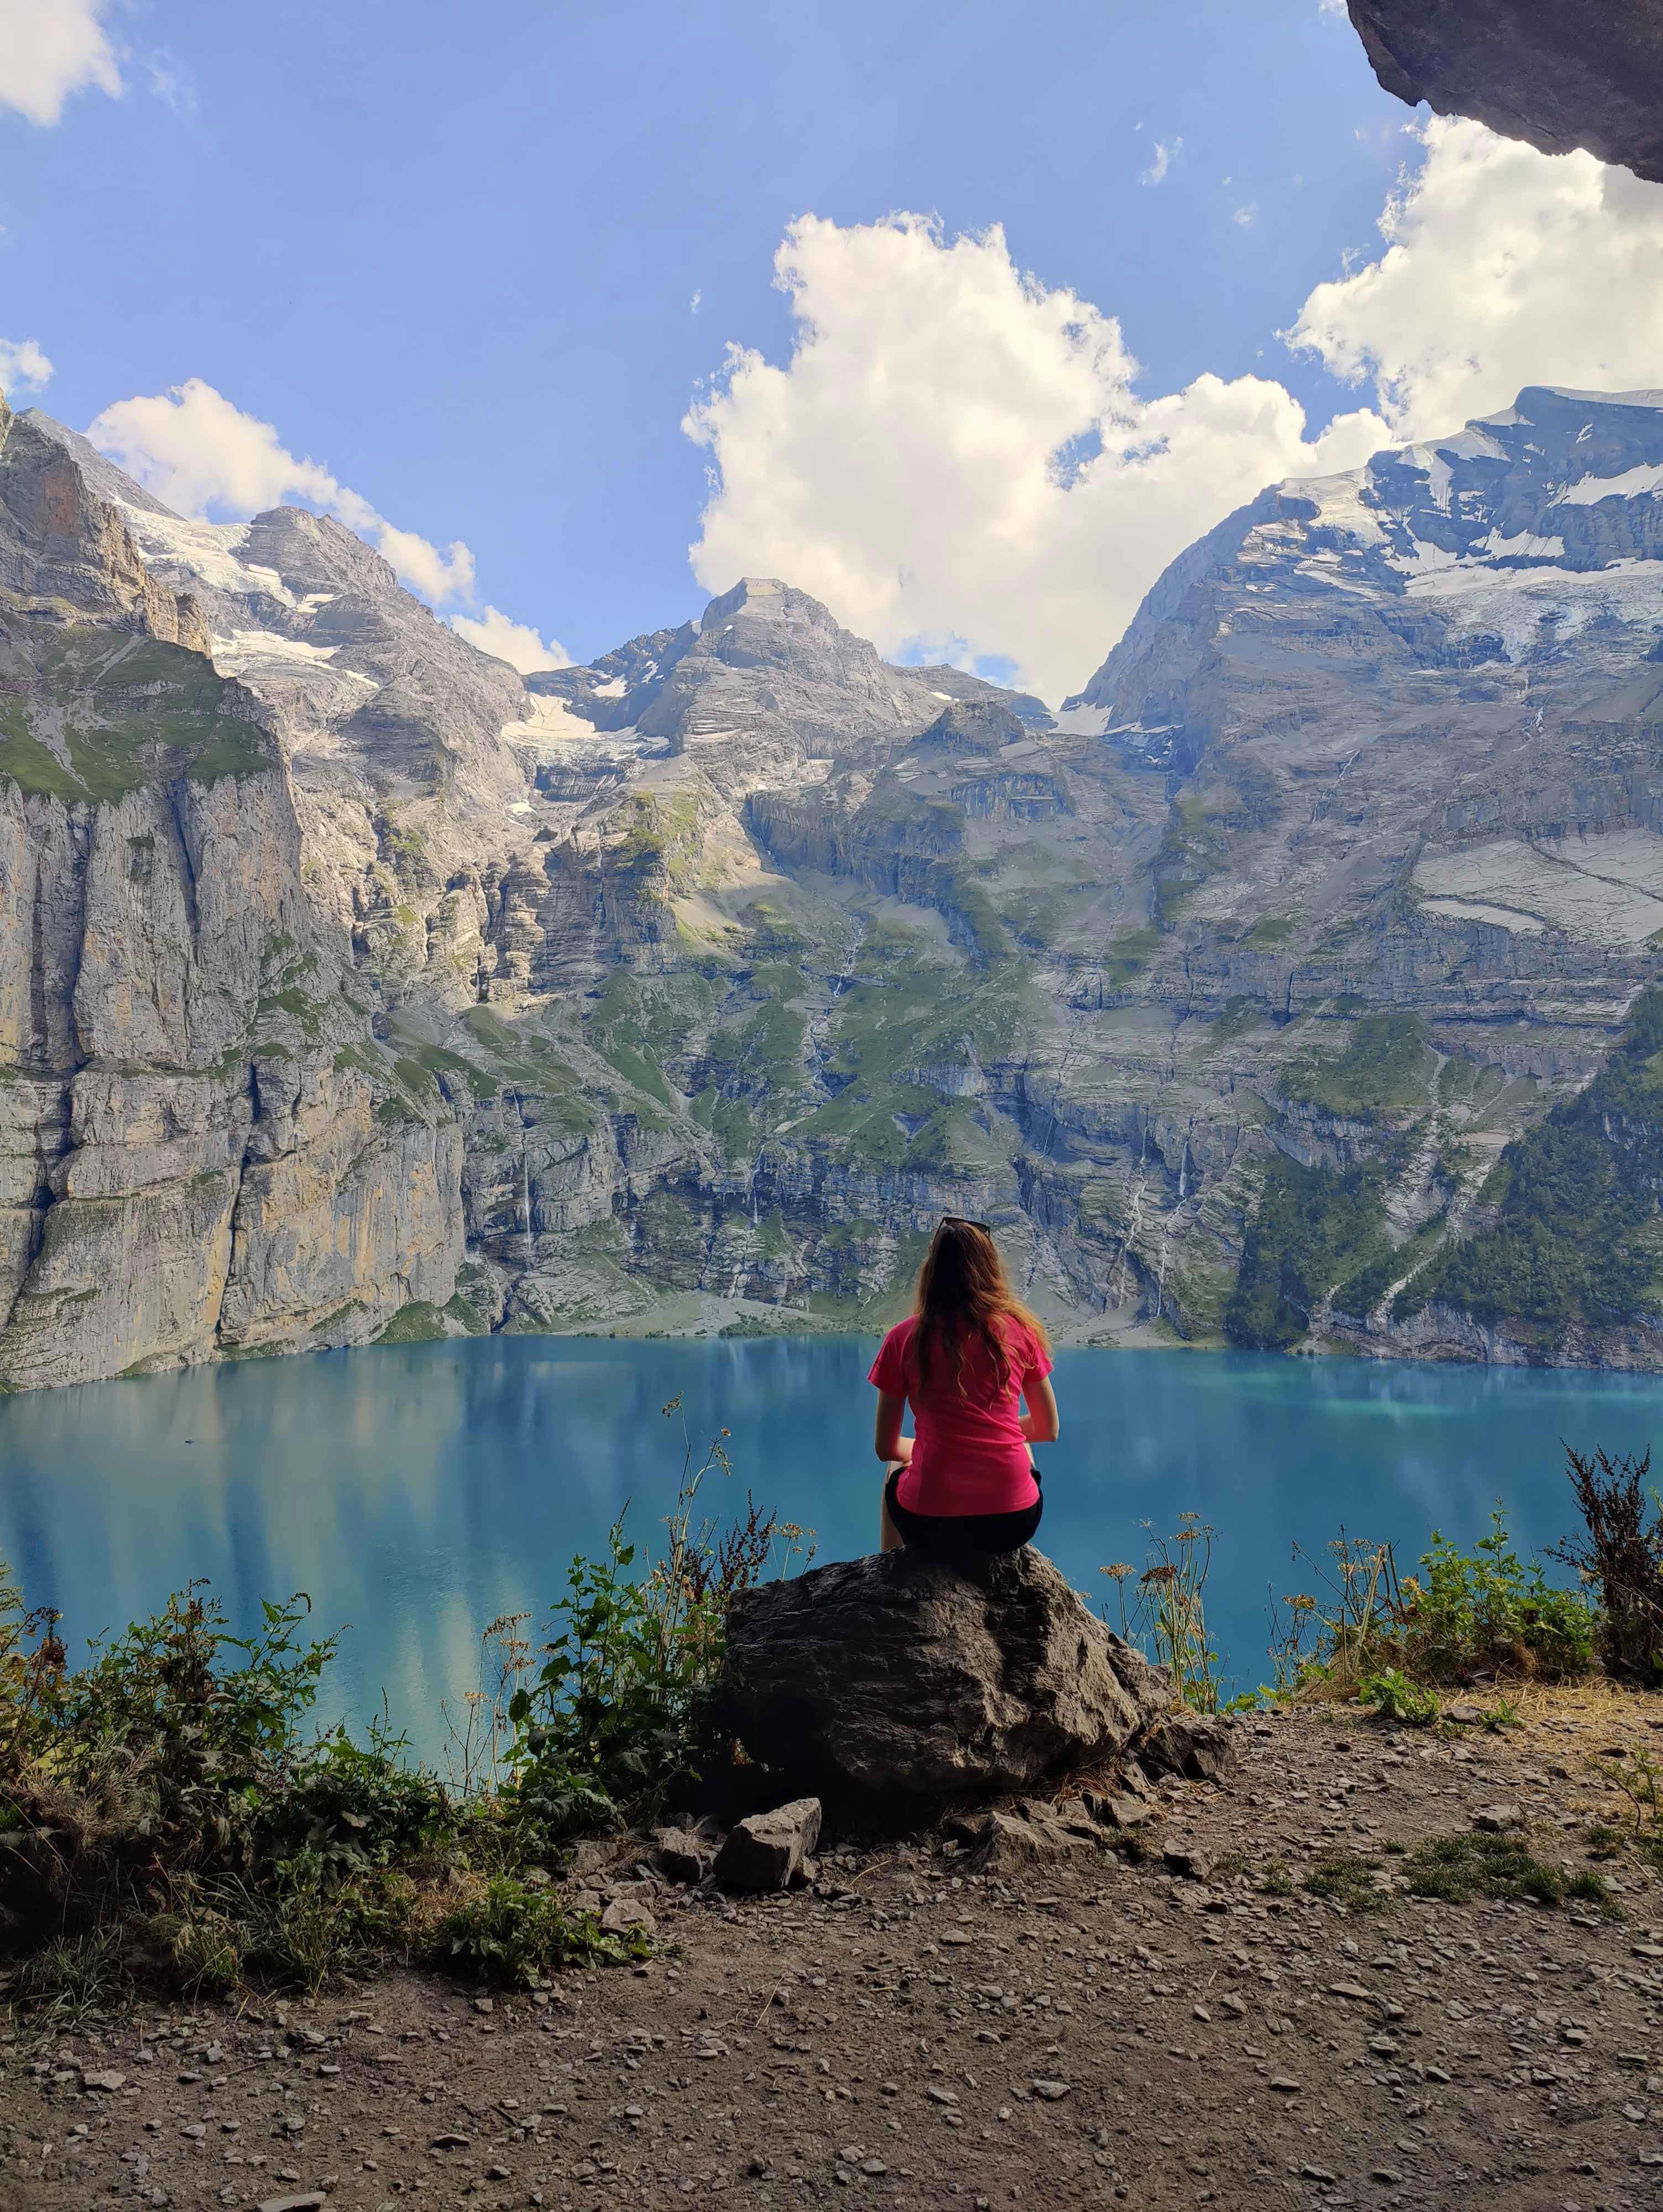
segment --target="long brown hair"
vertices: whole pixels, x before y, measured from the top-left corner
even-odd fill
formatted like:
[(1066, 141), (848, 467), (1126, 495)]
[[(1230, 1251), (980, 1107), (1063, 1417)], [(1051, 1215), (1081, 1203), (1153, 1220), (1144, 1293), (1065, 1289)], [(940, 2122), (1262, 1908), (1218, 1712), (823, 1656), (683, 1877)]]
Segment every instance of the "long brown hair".
[(1005, 1323), (1024, 1326), (1047, 1351), (1050, 1344), (1042, 1323), (1017, 1298), (1007, 1280), (998, 1250), (987, 1230), (977, 1224), (950, 1217), (939, 1223), (918, 1275), (914, 1307), (918, 1324), (912, 1340), (920, 1384), (925, 1383), (944, 1352), (952, 1353), (958, 1390), (962, 1395), (964, 1348), (973, 1336), (980, 1339), (992, 1365), (1001, 1393), (1011, 1386), (1011, 1370)]

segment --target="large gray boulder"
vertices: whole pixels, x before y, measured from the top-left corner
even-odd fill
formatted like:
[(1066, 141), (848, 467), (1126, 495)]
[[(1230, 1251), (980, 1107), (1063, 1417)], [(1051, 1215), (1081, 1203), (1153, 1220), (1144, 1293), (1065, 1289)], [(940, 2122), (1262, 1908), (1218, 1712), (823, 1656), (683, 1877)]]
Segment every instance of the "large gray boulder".
[(722, 1717), (750, 1755), (792, 1782), (835, 1799), (918, 1801), (1026, 1791), (1053, 1774), (1108, 1763), (1169, 1707), (1167, 1679), (1100, 1620), (1048, 1560), (1030, 1547), (1006, 1559), (957, 1567), (903, 1552), (832, 1565), (742, 1594), (729, 1613), (727, 1656), (719, 1693)]

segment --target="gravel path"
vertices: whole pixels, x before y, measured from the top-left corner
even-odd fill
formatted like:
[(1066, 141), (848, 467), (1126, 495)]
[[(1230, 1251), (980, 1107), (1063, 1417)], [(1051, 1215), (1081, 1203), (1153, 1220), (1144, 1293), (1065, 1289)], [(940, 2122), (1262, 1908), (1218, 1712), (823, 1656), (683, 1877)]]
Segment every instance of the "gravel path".
[(556, 2207), (572, 2212), (713, 2199), (745, 2209), (835, 2201), (878, 2205), (1376, 2206), (1589, 2212), (1656, 2203), (1663, 2179), (1663, 1884), (1631, 1854), (1612, 1861), (1624, 1918), (1512, 1904), (1423, 1902), (1393, 1888), (1377, 1911), (1265, 1891), (1337, 1848), (1369, 1854), (1388, 1882), (1399, 1844), (1472, 1831), (1475, 1818), (1519, 1808), (1533, 1851), (1576, 1871), (1587, 1864), (1587, 1828), (1627, 1806), (1598, 1775), (1607, 1747), (1659, 1745), (1646, 1700), (1607, 1694), (1534, 1699), (1522, 1731), (1429, 1737), (1320, 1711), (1237, 1723), (1238, 1762), (1228, 1785), (1168, 1784), (1138, 1863), (1083, 1844), (1076, 1857), (973, 1875), (953, 1843), (824, 1854), (814, 1891), (743, 1905), (638, 1882), (633, 1854), (610, 1867), (591, 1848), (583, 1871), (592, 1891), (649, 1899), (669, 1950), (641, 1968), (567, 1976), (551, 1991), (490, 2000), (415, 1974), (397, 1974), (315, 2002), (143, 2010), (106, 2034), (7, 2046), (0, 2083), (0, 2204), (8, 2212), (76, 2212), (111, 2203), (196, 2207)]

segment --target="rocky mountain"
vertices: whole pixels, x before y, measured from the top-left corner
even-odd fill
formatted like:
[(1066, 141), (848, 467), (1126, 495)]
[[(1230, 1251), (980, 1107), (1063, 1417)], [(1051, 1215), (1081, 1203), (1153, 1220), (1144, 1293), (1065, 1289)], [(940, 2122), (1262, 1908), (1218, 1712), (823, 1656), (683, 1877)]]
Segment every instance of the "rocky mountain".
[(1526, 391), (1507, 412), (1343, 477), (1272, 489), (1174, 563), (1092, 682), (1059, 713), (953, 669), (896, 669), (786, 582), (748, 578), (682, 628), (635, 638), (591, 666), (520, 677), (440, 623), (339, 524), (287, 508), (230, 527), (181, 521), (46, 417), (8, 417), (0, 460), (0, 914), (9, 934), (0, 1084), (6, 1166), (0, 1377), (13, 1387), (254, 1351), (488, 1329), (869, 1329), (890, 1315), (941, 1211), (993, 1218), (1029, 1295), (1065, 1334), (1658, 1364), (1653, 1063), (1663, 866), (1656, 752), (1663, 690), (1663, 397)]
[(350, 945), (305, 889), (300, 831), (277, 728), (252, 690), (215, 667), (208, 611), (144, 558), (126, 505), (60, 441), (0, 405), (0, 1382), (9, 1388), (76, 1380), (373, 1334), (414, 1297), (450, 1291), (462, 1243), (453, 1200), (462, 1149), (455, 1119), (406, 1094), (371, 1034), (372, 1010), (355, 994)]

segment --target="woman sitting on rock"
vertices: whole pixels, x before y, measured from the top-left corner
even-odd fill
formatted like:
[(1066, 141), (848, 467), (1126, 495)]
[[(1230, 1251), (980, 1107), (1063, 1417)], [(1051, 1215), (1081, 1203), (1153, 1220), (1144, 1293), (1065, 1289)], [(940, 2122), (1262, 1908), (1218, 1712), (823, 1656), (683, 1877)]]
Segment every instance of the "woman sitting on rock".
[[(1014, 1297), (987, 1224), (946, 1216), (938, 1225), (919, 1274), (913, 1315), (888, 1333), (868, 1377), (879, 1392), (875, 1436), (876, 1455), (887, 1463), (881, 1522), (883, 1551), (907, 1547), (994, 1553), (1014, 1552), (1034, 1537), (1043, 1506), (1029, 1445), (1057, 1439), (1059, 1417), (1048, 1377), (1053, 1365), (1044, 1326)], [(902, 1437), (902, 1421), (910, 1402), (915, 1435)]]

